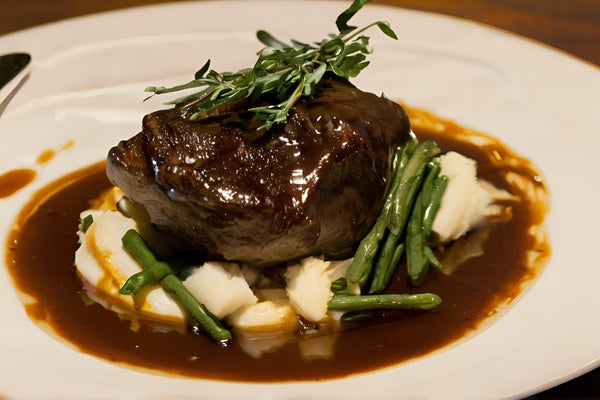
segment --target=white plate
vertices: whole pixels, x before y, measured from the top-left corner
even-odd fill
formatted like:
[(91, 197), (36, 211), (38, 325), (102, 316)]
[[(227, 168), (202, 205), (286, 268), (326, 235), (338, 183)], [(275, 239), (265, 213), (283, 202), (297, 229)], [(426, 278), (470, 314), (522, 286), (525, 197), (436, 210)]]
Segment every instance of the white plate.
[[(597, 366), (600, 361), (600, 274), (595, 255), (599, 211), (597, 207), (600, 136), (600, 71), (592, 66), (531, 41), (465, 21), (430, 14), (380, 6), (368, 6), (357, 15), (356, 23), (387, 19), (401, 37), (395, 42), (372, 30), (375, 47), (372, 65), (354, 82), (359, 86), (426, 109), (502, 139), (519, 153), (532, 159), (545, 173), (552, 195), (552, 210), (547, 219), (553, 248), (553, 257), (536, 284), (519, 298), (503, 317), (471, 339), (432, 355), (382, 371), (328, 382), (256, 385), (164, 378), (134, 372), (74, 351), (48, 336), (29, 321), (4, 269), (0, 273), (0, 296), (3, 318), (0, 334), (0, 397), (35, 398), (190, 398), (198, 396), (226, 398), (296, 398), (300, 397), (485, 399), (522, 396), (562, 382)], [(81, 18), (31, 29), (0, 38), (0, 52), (27, 51), (33, 54), (32, 74), (0, 118), (0, 172), (33, 165), (41, 151), (75, 141), (74, 148), (61, 152), (41, 170), (36, 181), (16, 195), (0, 201), (0, 224), (6, 229), (32, 191), (67, 172), (102, 159), (111, 145), (138, 132), (142, 114), (160, 107), (161, 98), (142, 104), (143, 88), (149, 84), (167, 84), (187, 79), (209, 57), (216, 69), (236, 69), (250, 64), (260, 46), (253, 36), (256, 28), (265, 28), (281, 38), (316, 40), (335, 30), (334, 19), (346, 4), (338, 2), (183, 2), (182, 3), (126, 10)]]

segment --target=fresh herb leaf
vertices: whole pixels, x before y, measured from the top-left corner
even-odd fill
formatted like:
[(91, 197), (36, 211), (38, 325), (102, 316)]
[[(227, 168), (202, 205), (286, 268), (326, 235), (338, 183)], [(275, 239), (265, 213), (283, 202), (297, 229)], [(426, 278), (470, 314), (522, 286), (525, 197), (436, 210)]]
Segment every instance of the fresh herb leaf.
[(274, 37), (269, 33), (263, 30), (259, 30), (258, 32), (257, 30), (257, 36), (258, 40), (267, 46), (270, 47), (281, 50), (288, 46)]
[(200, 79), (204, 77), (210, 66), (210, 59), (209, 59), (200, 70), (198, 70), (195, 74), (195, 79)]
[(81, 220), (82, 230), (83, 233), (86, 233), (90, 226), (93, 224), (94, 220), (92, 215), (90, 214), (89, 214)]
[[(185, 104), (192, 112), (190, 119), (194, 120), (202, 117), (202, 114), (217, 106), (247, 98), (249, 99), (249, 109), (263, 122), (257, 129), (269, 129), (276, 124), (285, 123), (290, 109), (301, 96), (309, 97), (313, 95), (316, 87), (327, 71), (345, 79), (356, 77), (370, 63), (365, 59), (372, 51), (368, 38), (361, 33), (375, 25), (387, 36), (398, 39), (388, 22), (377, 21), (361, 29), (348, 25), (348, 21), (370, 0), (356, 0), (337, 17), (336, 24), (339, 32), (315, 44), (309, 44), (292, 39), (288, 45), (262, 29), (257, 32), (257, 39), (266, 46), (257, 53), (258, 58), (254, 66), (232, 73), (218, 73), (210, 68), (210, 59), (196, 73), (193, 80), (187, 83), (168, 88), (151, 86), (144, 90), (152, 94), (147, 99), (155, 95), (175, 92), (188, 89), (200, 88), (200, 91), (172, 100), (166, 104)], [(264, 104), (266, 94), (268, 94), (273, 104)]]
[(398, 38), (396, 34), (391, 28), (391, 27), (388, 22), (382, 21), (381, 22), (377, 22), (376, 24), (384, 34), (385, 34), (389, 37), (394, 39), (397, 40)]
[(338, 29), (341, 33), (346, 33), (358, 28), (354, 26), (350, 26), (346, 23), (370, 0), (355, 0), (348, 9), (347, 9), (338, 16), (336, 20), (336, 25)]

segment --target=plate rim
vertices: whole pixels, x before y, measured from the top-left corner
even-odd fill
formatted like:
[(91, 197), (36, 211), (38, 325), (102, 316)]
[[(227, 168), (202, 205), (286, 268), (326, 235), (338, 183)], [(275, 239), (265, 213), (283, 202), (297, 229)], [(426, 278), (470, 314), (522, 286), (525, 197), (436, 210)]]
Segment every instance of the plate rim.
[[(536, 47), (544, 47), (549, 51), (570, 59), (574, 62), (580, 64), (582, 63), (592, 67), (597, 73), (600, 69), (596, 65), (580, 59), (571, 54), (534, 40), (497, 28), (456, 17), (447, 16), (430, 12), (405, 9), (398, 7), (389, 6), (378, 4), (371, 4), (371, 8), (391, 9), (399, 11), (432, 16), (459, 21), (459, 23), (473, 24), (487, 31), (492, 30), (514, 38), (520, 41), (528, 41)], [(72, 25), (74, 21), (78, 23), (82, 21), (92, 22), (101, 19), (109, 19), (114, 15), (123, 15), (123, 10), (117, 10), (67, 19), (42, 25), (37, 27), (26, 29), (0, 36), (0, 45), (6, 40), (13, 41), (16, 39), (27, 41), (24, 37), (29, 35), (33, 32), (40, 32), (50, 34), (53, 29), (60, 29)], [(579, 368), (578, 370), (556, 378), (551, 382), (547, 382), (530, 389), (529, 393), (533, 393), (558, 384), (589, 371), (600, 364), (600, 358), (597, 358), (595, 362), (592, 362)], [(152, 9), (153, 10), (160, 8), (172, 8), (175, 4), (179, 8), (184, 8), (184, 3), (172, 3), (170, 4), (151, 5), (126, 9), (126, 13), (137, 13)], [(332, 1), (328, 2), (314, 1), (313, 4), (318, 4), (324, 7), (331, 7), (335, 4), (336, 8), (340, 8), (341, 2)], [(210, 1), (205, 3), (217, 4), (221, 6), (226, 3), (239, 5), (240, 4), (249, 4), (243, 1)], [(273, 1), (262, 1), (258, 3), (276, 3)], [(290, 1), (287, 3), (299, 3), (299, 1)], [(329, 4), (329, 6), (323, 6), (323, 4)], [(196, 3), (196, 7), (200, 3)]]

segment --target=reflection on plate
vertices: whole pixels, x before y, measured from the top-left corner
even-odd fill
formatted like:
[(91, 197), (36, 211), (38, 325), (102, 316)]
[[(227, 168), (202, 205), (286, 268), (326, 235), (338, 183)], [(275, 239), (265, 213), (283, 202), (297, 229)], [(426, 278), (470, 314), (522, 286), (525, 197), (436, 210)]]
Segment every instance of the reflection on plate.
[[(598, 213), (593, 202), (599, 191), (591, 182), (600, 165), (595, 153), (600, 141), (594, 130), (600, 125), (600, 118), (595, 109), (600, 102), (600, 71), (559, 53), (514, 36), (455, 19), (394, 8), (370, 6), (357, 15), (358, 20), (388, 19), (401, 38), (395, 43), (372, 34), (375, 48), (371, 67), (355, 81), (358, 86), (430, 111), (497, 137), (536, 163), (544, 173), (552, 194), (552, 210), (547, 219), (554, 255), (537, 283), (514, 303), (508, 313), (475, 337), (427, 357), (378, 372), (336, 381), (317, 383), (253, 385), (162, 378), (122, 369), (71, 350), (40, 331), (27, 318), (5, 270), (0, 271), (0, 292), (4, 318), (0, 344), (0, 395), (33, 398), (90, 398), (109, 391), (115, 397), (175, 397), (212, 396), (280, 398), (299, 393), (306, 397), (372, 397), (497, 398), (525, 395), (589, 370), (600, 363), (600, 323), (594, 319), (600, 304), (597, 294), (600, 274), (590, 256)], [(137, 132), (142, 114), (160, 107), (160, 99), (142, 103), (143, 88), (149, 84), (177, 82), (187, 77), (209, 57), (216, 69), (237, 69), (250, 63), (259, 46), (253, 32), (261, 27), (282, 37), (317, 39), (336, 28), (332, 23), (343, 6), (338, 2), (207, 2), (157, 6), (86, 17), (0, 37), (2, 51), (30, 51), (34, 59), (31, 77), (0, 117), (0, 133), (3, 137), (0, 173), (17, 168), (38, 168), (38, 176), (28, 187), (0, 202), (0, 222), (7, 230), (21, 206), (34, 190), (67, 172), (102, 159), (112, 144)], [(73, 144), (40, 167), (36, 157), (46, 150), (59, 148), (73, 140)], [(301, 16), (294, 21), (311, 21), (307, 34), (306, 23), (290, 24), (288, 15)]]

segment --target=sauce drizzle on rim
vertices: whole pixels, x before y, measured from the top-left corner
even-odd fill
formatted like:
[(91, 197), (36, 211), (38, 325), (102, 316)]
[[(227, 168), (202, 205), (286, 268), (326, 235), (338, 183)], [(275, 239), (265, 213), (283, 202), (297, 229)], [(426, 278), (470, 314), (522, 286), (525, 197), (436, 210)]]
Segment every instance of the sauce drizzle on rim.
[(18, 169), (11, 170), (1, 175), (0, 176), (0, 198), (5, 198), (10, 196), (26, 186), (34, 180), (37, 175), (37, 171), (32, 169), (26, 168)]
[[(4, 198), (9, 197), (29, 184), (37, 177), (37, 172), (35, 169), (27, 168), (21, 168), (8, 171), (1, 175), (0, 176), (0, 198)], [(58, 150), (50, 149), (46, 150), (39, 154), (36, 160), (37, 165), (43, 165), (51, 161), (56, 156), (58, 152), (69, 149), (74, 145), (75, 141), (70, 141), (62, 145)]]

